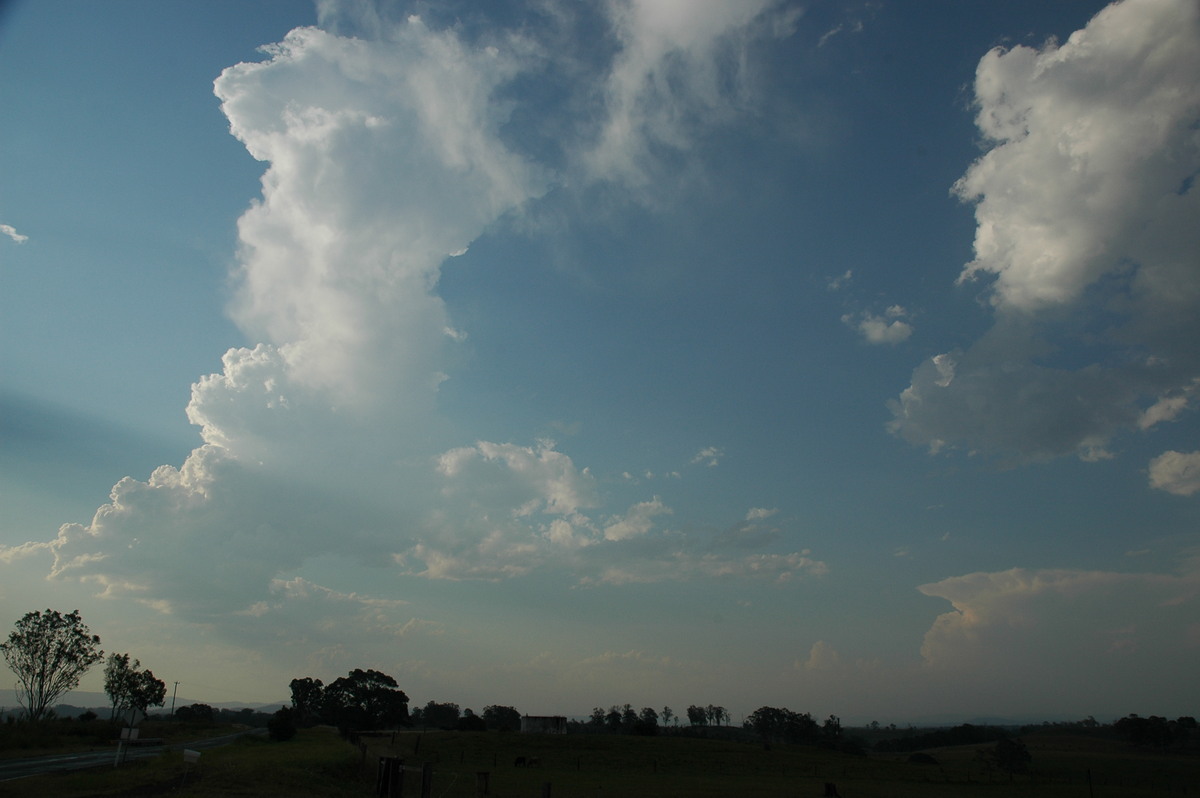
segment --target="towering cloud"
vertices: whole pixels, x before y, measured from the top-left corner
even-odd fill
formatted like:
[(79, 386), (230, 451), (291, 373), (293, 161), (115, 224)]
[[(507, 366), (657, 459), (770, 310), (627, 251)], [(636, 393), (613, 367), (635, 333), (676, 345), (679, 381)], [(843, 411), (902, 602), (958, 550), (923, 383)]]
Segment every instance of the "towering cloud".
[(912, 383), (893, 405), (892, 430), (910, 441), (935, 447), (953, 445), (1001, 454), (1017, 462), (1075, 453), (1086, 458), (1105, 457), (1113, 434), (1135, 426), (1147, 407), (1182, 395), (1200, 371), (1200, 353), (1192, 344), (1200, 331), (1200, 272), (1195, 253), (1200, 251), (1200, 194), (1192, 185), (1200, 169), (1200, 7), (1188, 0), (1129, 0), (1109, 6), (1062, 44), (993, 50), (980, 61), (976, 75), (977, 125), (991, 147), (954, 186), (955, 194), (976, 207), (975, 258), (961, 271), (961, 285), (988, 279), (987, 296), (996, 316), (995, 328), (970, 348), (938, 356), (955, 364), (952, 379), (930, 361), (915, 370)]
[[(563, 178), (505, 139), (514, 81), (558, 58), (531, 33), (471, 35), (459, 27), (436, 28), (415, 15), (395, 22), (375, 13), (356, 20), (364, 35), (351, 37), (316, 28), (299, 28), (265, 50), (265, 60), (228, 67), (214, 85), (232, 132), (265, 167), (261, 195), (238, 221), (240, 246), (231, 315), (256, 345), (226, 352), (222, 371), (197, 380), (187, 412), (203, 439), (181, 467), (161, 466), (147, 480), (123, 479), (89, 525), (66, 524), (52, 543), (55, 576), (95, 582), (110, 596), (123, 595), (194, 620), (238, 616), (240, 624), (305, 622), (289, 605), (329, 606), (345, 617), (406, 612), (403, 606), (330, 590), (295, 576), (307, 561), (325, 555), (432, 579), (502, 579), (549, 567), (589, 583), (730, 576), (775, 579), (825, 570), (804, 553), (735, 552), (660, 526), (672, 510), (655, 495), (633, 502), (604, 496), (596, 479), (548, 440), (534, 446), (480, 441), (468, 447), (448, 436), (435, 405), (448, 350), (468, 337), (451, 320), (437, 289), (444, 259), (461, 254), (490, 226), (539, 197)], [(636, 184), (632, 170), (648, 163), (651, 145), (685, 146), (686, 135), (719, 100), (717, 52), (748, 35), (747, 27), (764, 5), (615, 3), (608, 7), (617, 53), (585, 86), (605, 86), (603, 117), (561, 147), (578, 164), (566, 170)], [(353, 18), (326, 4), (324, 17)], [(720, 450), (701, 452), (715, 466)], [(385, 626), (407, 628), (397, 617)]]

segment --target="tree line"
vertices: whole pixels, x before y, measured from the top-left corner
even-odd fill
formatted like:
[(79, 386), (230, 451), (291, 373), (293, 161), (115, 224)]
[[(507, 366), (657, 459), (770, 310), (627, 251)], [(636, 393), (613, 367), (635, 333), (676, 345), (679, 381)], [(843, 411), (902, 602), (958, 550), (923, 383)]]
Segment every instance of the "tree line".
[[(27, 613), (15, 623), (15, 628), (0, 646), (0, 650), (10, 668), (17, 676), (16, 695), (27, 719), (34, 722), (45, 718), (59, 698), (76, 687), (84, 674), (104, 658), (99, 636), (91, 633), (77, 609), (67, 614), (48, 609)], [(125, 712), (145, 712), (150, 706), (162, 706), (165, 698), (165, 683), (125, 652), (109, 654), (104, 673), (104, 689), (112, 704), (111, 718)]]
[[(50, 609), (25, 613), (0, 647), (7, 664), (17, 677), (17, 697), (29, 722), (46, 719), (57, 700), (77, 686), (84, 673), (104, 660), (104, 689), (111, 703), (110, 720), (129, 712), (129, 718), (164, 704), (167, 685), (128, 653), (112, 653), (105, 659), (99, 636), (92, 633), (76, 610), (66, 614)], [(522, 715), (511, 706), (489, 705), (479, 714), (455, 703), (430, 701), (409, 711), (409, 698), (393, 677), (375, 670), (356, 669), (326, 685), (319, 679), (304, 677), (290, 681), (291, 704), (270, 716), (266, 723), (274, 739), (289, 739), (298, 727), (326, 723), (346, 733), (404, 726), (466, 731), (519, 730)], [(861, 741), (844, 738), (840, 719), (832, 714), (821, 723), (808, 714), (763, 705), (748, 716), (741, 727), (766, 743), (817, 745), (847, 750), (863, 748)], [(1166, 749), (1186, 743), (1200, 728), (1193, 717), (1168, 718), (1131, 714), (1106, 727), (1091, 718), (1075, 723), (1022, 727), (1022, 733), (1052, 725), (1091, 732), (1107, 732), (1136, 744)], [(1019, 762), (1027, 755), (1002, 727), (964, 725), (876, 741), (872, 747), (881, 751), (912, 751), (939, 746), (996, 742), (1007, 758)], [(595, 708), (586, 721), (569, 723), (569, 728), (580, 732), (655, 735), (662, 726), (680, 726), (681, 717), (667, 705), (660, 710), (626, 704)], [(265, 714), (246, 709), (237, 714), (200, 703), (178, 709), (175, 719), (207, 722), (230, 719), (256, 726)], [(689, 705), (683, 714), (691, 728), (728, 726), (730, 713), (721, 705)], [(878, 733), (881, 727), (873, 722), (868, 729)]]

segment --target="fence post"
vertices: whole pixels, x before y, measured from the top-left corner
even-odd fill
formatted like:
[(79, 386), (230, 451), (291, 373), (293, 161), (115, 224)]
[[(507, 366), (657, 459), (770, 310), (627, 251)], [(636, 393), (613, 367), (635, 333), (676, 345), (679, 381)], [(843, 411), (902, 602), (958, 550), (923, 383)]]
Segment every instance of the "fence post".
[(426, 761), (422, 766), (422, 775), (421, 798), (432, 798), (433, 764)]
[(380, 757), (378, 761), (377, 772), (376, 789), (375, 794), (380, 798), (386, 795), (388, 772), (388, 763), (389, 759), (386, 757)]
[(395, 757), (380, 757), (377, 781), (376, 793), (379, 798), (399, 798), (403, 792), (403, 760)]
[(551, 794), (552, 784), (549, 782), (545, 782), (542, 786), (541, 798), (551, 798)]
[(491, 793), (489, 784), (490, 776), (489, 772), (476, 772), (476, 793), (479, 798), (483, 798)]

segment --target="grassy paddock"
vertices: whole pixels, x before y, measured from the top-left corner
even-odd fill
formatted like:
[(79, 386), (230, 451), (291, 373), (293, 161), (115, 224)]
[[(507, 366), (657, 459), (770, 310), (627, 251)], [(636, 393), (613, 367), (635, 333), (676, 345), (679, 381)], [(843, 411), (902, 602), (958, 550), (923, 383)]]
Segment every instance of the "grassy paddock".
[[(551, 783), (554, 798), (581, 796), (820, 796), (827, 782), (833, 782), (845, 798), (884, 796), (979, 796), (989, 798), (1078, 795), (1082, 798), (1179, 794), (1200, 795), (1200, 763), (1195, 756), (1153, 754), (1110, 741), (1070, 741), (1032, 736), (1025, 738), (1034, 759), (1032, 772), (1012, 777), (988, 768), (977, 756), (979, 745), (933, 751), (940, 765), (909, 765), (905, 755), (853, 756), (803, 747), (775, 746), (770, 749), (742, 742), (673, 737), (644, 738), (616, 736), (441, 733), (409, 733), (369, 741), (363, 769), (375, 768), (379, 756), (397, 756), (415, 769), (427, 762), (433, 764), (435, 796), (470, 798), (476, 794), (476, 772), (489, 772), (490, 795), (500, 798), (541, 795), (542, 784)], [(418, 795), (420, 772), (407, 772), (404, 793)], [(524, 768), (513, 765), (517, 757), (538, 757), (539, 767)]]
[(198, 765), (185, 765), (180, 750), (170, 751), (154, 759), (126, 763), (119, 768), (101, 768), (60, 775), (15, 780), (0, 784), (0, 795), (15, 798), (101, 798), (139, 798), (162, 795), (199, 798), (222, 796), (262, 796), (266, 798), (294, 798), (298, 796), (328, 796), (332, 798), (358, 798), (373, 794), (373, 777), (369, 784), (360, 777), (360, 753), (328, 729), (304, 730), (287, 743), (274, 743), (260, 737), (245, 737), (231, 745), (203, 751)]
[[(404, 796), (419, 796), (422, 765), (429, 763), (433, 772), (433, 795), (443, 798), (476, 798), (478, 772), (489, 773), (490, 796), (497, 798), (536, 798), (548, 782), (553, 798), (612, 796), (650, 796), (700, 798), (704, 796), (822, 796), (825, 783), (833, 781), (844, 798), (937, 798), (959, 796), (986, 798), (1078, 796), (1082, 798), (1200, 796), (1200, 762), (1195, 755), (1164, 754), (1135, 749), (1116, 741), (1032, 735), (1023, 738), (1033, 756), (1033, 772), (1013, 777), (986, 769), (974, 746), (930, 750), (938, 765), (911, 765), (899, 754), (859, 757), (808, 748), (669, 736), (653, 738), (593, 735), (523, 735), (516, 733), (405, 732), (363, 739), (358, 747), (342, 741), (329, 729), (309, 729), (284, 744), (257, 738), (202, 753), (201, 769), (187, 774), (178, 750), (149, 762), (70, 775), (5, 782), (0, 794), (23, 798), (51, 795), (67, 798), (146, 798), (150, 796), (327, 796), (345, 798), (373, 795), (380, 756), (395, 756), (406, 762)], [(536, 767), (516, 767), (517, 757), (538, 758)]]
[[(98, 719), (87, 721), (72, 719), (53, 719), (36, 723), (20, 722), (0, 724), (0, 758), (20, 758), (68, 752), (115, 749), (115, 740), (120, 737), (124, 724), (119, 720)], [(207, 723), (185, 723), (147, 719), (139, 725), (139, 738), (159, 738), (168, 743), (187, 741), (229, 733), (233, 730), (229, 724)]]

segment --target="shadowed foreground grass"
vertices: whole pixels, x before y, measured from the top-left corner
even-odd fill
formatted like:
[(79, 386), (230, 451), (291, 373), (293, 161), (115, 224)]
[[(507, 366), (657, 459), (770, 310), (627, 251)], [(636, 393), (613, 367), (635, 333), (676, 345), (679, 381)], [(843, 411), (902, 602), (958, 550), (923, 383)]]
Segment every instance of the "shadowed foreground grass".
[[(515, 733), (406, 732), (364, 739), (362, 747), (350, 745), (328, 729), (310, 729), (284, 744), (248, 738), (228, 747), (203, 752), (201, 768), (187, 771), (177, 750), (150, 762), (69, 775), (20, 780), (0, 785), (0, 795), (28, 798), (35, 796), (146, 798), (153, 796), (329, 796), (333, 798), (373, 795), (380, 756), (393, 756), (405, 760), (404, 796), (420, 795), (422, 765), (429, 764), (433, 774), (432, 795), (442, 798), (476, 798), (480, 773), (488, 773), (489, 795), (498, 798), (539, 797), (548, 783), (554, 798), (614, 796), (663, 796), (667, 798), (823, 796), (826, 782), (835, 783), (842, 798), (970, 797), (987, 798), (1071, 796), (1098, 798), (1200, 794), (1200, 773), (1195, 756), (1155, 754), (1108, 741), (1026, 738), (1034, 758), (1034, 772), (1013, 777), (986, 770), (972, 746), (932, 751), (941, 765), (911, 765), (900, 756), (852, 756), (803, 747), (777, 746), (770, 748), (743, 742), (670, 736), (653, 738), (589, 735), (523, 735)], [(536, 767), (516, 767), (516, 758), (538, 758)]]
[(332, 798), (357, 798), (373, 794), (374, 777), (368, 782), (360, 778), (361, 753), (354, 746), (342, 740), (330, 729), (304, 730), (287, 743), (274, 743), (260, 737), (245, 737), (230, 745), (203, 751), (199, 765), (185, 765), (180, 751), (170, 751), (155, 759), (127, 763), (118, 768), (104, 768), (59, 775), (20, 779), (0, 784), (0, 796), (18, 798), (87, 798), (103, 796), (117, 798), (140, 798), (144, 796), (262, 796), (266, 797), (325, 796)]

